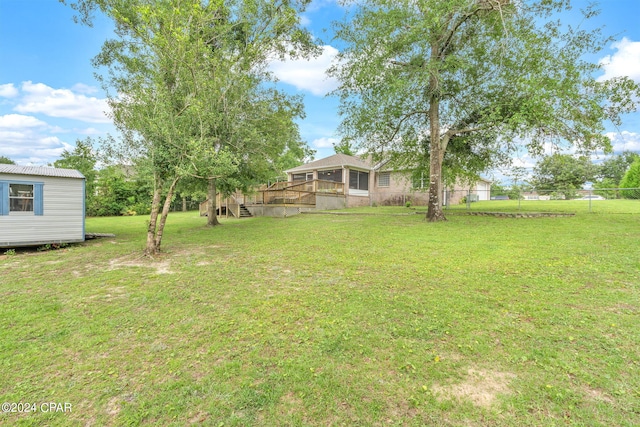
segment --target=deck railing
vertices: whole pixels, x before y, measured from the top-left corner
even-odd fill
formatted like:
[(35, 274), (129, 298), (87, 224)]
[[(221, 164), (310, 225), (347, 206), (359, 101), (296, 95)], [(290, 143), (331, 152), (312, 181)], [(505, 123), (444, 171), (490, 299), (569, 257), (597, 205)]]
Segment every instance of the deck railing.
[(344, 194), (344, 184), (337, 182), (321, 180), (310, 180), (306, 181), (283, 182), (275, 183), (268, 188), (259, 192), (262, 196), (261, 202), (258, 194), (257, 203), (268, 204), (291, 204), (316, 205), (316, 193)]
[[(264, 186), (258, 189), (257, 193), (249, 194), (236, 193), (224, 199), (218, 195), (217, 206), (221, 213), (224, 207), (227, 215), (240, 216), (240, 204), (250, 205), (271, 204), (298, 205), (308, 205), (315, 206), (316, 202), (316, 194), (333, 194), (340, 195), (344, 194), (344, 184), (340, 182), (327, 181), (323, 180), (310, 180), (308, 181), (280, 182), (275, 183), (268, 187)], [(200, 208), (201, 216), (207, 213), (207, 201), (201, 203)]]

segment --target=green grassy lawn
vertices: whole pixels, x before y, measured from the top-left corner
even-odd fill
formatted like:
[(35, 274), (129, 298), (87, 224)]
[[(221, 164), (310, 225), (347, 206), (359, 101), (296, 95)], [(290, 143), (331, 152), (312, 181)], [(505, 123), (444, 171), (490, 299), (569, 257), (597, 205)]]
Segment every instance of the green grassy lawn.
[(425, 426), (640, 426), (640, 215), (625, 210), (625, 215), (595, 215), (579, 209), (573, 217), (519, 219), (450, 215), (448, 223), (426, 223), (421, 215), (381, 215), (407, 212), (407, 208), (370, 208), (352, 210), (379, 215), (301, 215), (285, 219), (261, 218), (223, 221), (223, 226), (210, 229), (194, 212), (170, 215), (163, 243), (166, 252), (152, 260), (142, 258), (146, 217), (88, 219), (87, 231), (117, 234), (116, 239), (102, 239), (55, 251), (0, 256), (0, 401), (71, 403), (72, 412), (0, 413), (0, 425), (85, 426), (158, 425), (261, 426), (377, 426), (390, 425)]

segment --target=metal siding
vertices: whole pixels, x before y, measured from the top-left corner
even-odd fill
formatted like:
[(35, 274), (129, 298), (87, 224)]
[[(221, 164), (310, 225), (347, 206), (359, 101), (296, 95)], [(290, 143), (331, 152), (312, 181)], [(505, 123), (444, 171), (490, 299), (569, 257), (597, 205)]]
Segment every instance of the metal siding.
[(32, 177), (0, 174), (0, 180), (7, 181), (14, 181), (31, 179), (44, 183), (42, 198), (43, 215), (39, 216), (32, 213), (13, 212), (0, 218), (0, 246), (19, 242), (23, 243), (48, 241), (53, 242), (75, 240), (84, 240), (84, 197), (83, 186), (84, 180), (36, 176)]

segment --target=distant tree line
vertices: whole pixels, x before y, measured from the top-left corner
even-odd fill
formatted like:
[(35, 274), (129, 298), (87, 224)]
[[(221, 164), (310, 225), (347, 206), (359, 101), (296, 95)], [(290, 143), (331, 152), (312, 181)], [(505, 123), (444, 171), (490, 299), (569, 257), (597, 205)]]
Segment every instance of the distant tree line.
[[(61, 155), (52, 165), (58, 168), (74, 169), (79, 171), (86, 177), (86, 215), (93, 216), (146, 215), (150, 214), (153, 196), (153, 172), (146, 162), (131, 164), (124, 164), (116, 162), (100, 152), (91, 138), (76, 141), (76, 146), (72, 151), (64, 150)], [(176, 202), (181, 208), (184, 203), (192, 206), (194, 201), (201, 202), (207, 198), (207, 181), (202, 179), (185, 177), (178, 182), (172, 202)], [(300, 165), (306, 156), (314, 155), (310, 150), (301, 150), (296, 153), (292, 150), (279, 160), (278, 168), (266, 177), (274, 181), (286, 169)], [(235, 191), (231, 184), (219, 188), (225, 195)], [(0, 163), (7, 162), (14, 163), (6, 157), (0, 157)]]
[(592, 182), (595, 193), (610, 198), (639, 198), (639, 191), (616, 191), (620, 188), (640, 188), (640, 154), (626, 151), (618, 155), (611, 156), (599, 164), (594, 164), (588, 157), (565, 154), (554, 154), (543, 158), (534, 168), (532, 176), (529, 180), (518, 182), (510, 186), (505, 186), (498, 183), (492, 185), (492, 196), (507, 195), (511, 198), (518, 198), (522, 192), (535, 190), (550, 194), (554, 193), (559, 197), (570, 199), (577, 197), (577, 190), (582, 188), (588, 182)]

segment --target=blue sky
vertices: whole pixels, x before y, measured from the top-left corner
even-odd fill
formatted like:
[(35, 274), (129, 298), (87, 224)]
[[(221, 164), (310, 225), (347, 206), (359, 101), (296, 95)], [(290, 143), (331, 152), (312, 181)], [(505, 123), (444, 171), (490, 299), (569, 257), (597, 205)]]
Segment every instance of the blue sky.
[[(0, 0), (0, 155), (8, 156), (21, 165), (45, 165), (56, 160), (64, 149), (72, 149), (76, 141), (90, 136), (96, 138), (113, 132), (113, 127), (103, 113), (106, 109), (104, 93), (97, 83), (90, 61), (98, 52), (103, 42), (112, 35), (108, 21), (98, 19), (92, 28), (73, 23), (72, 10), (55, 0)], [(337, 85), (323, 74), (338, 51), (330, 29), (330, 21), (343, 18), (345, 10), (333, 0), (315, 0), (302, 18), (308, 29), (323, 42), (323, 54), (316, 59), (272, 64), (271, 69), (280, 79), (279, 86), (288, 92), (305, 95), (306, 118), (299, 123), (302, 137), (317, 152), (316, 159), (333, 154), (332, 144), (339, 141), (336, 129), (340, 121), (337, 99), (324, 96)], [(605, 27), (606, 33), (615, 36), (616, 42), (594, 59), (605, 61), (606, 76), (627, 75), (640, 83), (640, 0), (603, 0), (600, 5), (602, 12), (591, 25)], [(616, 151), (629, 150), (640, 152), (640, 112), (626, 117), (622, 127), (608, 129)], [(530, 168), (533, 160), (523, 152), (516, 163)], [(574, 1), (574, 10), (586, 5), (588, 1)], [(568, 20), (577, 19), (577, 12), (567, 15)]]

